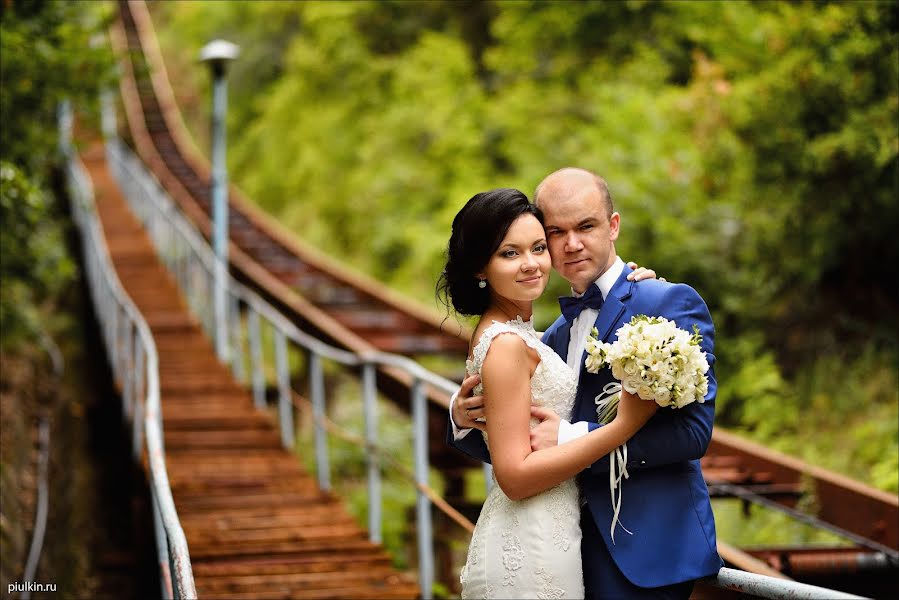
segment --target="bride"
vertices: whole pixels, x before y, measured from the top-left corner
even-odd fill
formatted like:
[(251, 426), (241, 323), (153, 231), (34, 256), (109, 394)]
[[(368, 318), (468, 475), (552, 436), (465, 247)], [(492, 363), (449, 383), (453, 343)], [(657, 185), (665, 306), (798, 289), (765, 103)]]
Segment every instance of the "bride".
[(483, 396), (486, 422), (481, 428), (490, 451), (496, 482), (486, 499), (474, 531), (461, 577), (463, 598), (583, 598), (579, 496), (574, 476), (628, 440), (655, 412), (656, 404), (623, 392), (616, 419), (609, 424), (571, 442), (533, 453), (530, 446), (531, 406), (549, 407), (565, 420), (570, 417), (577, 385), (575, 374), (553, 350), (541, 342), (532, 322), (532, 305), (547, 286), (551, 264), (540, 211), (520, 190), (498, 189), (474, 195), (454, 218), (444, 271), (438, 283), (438, 294), (460, 314), (481, 316), (472, 338), (467, 374), (480, 374), (482, 382), (474, 393)]

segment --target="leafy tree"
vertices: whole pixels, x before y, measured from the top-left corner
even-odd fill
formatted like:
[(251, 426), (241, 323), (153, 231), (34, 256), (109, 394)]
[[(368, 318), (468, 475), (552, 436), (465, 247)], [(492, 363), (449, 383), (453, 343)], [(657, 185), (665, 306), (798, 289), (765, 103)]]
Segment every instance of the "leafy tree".
[(73, 263), (66, 255), (58, 211), (54, 206), (50, 192), (50, 170), (55, 161), (58, 135), (56, 125), (56, 107), (63, 98), (69, 98), (76, 106), (93, 107), (100, 84), (110, 80), (111, 56), (99, 37), (107, 9), (101, 4), (66, 1), (13, 0), (0, 3), (0, 117), (3, 125), (0, 129), (0, 234), (0, 316), (3, 346), (12, 345), (31, 335), (53, 310), (58, 293), (74, 273)]

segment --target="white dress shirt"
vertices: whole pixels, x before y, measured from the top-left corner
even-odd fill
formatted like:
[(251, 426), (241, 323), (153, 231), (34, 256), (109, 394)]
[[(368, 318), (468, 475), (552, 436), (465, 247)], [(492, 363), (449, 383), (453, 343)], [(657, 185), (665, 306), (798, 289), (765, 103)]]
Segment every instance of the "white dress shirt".
[[(580, 376), (586, 340), (594, 325), (599, 313), (598, 309), (585, 308), (572, 323), (567, 355), (567, 364), (575, 373), (578, 380)], [(626, 266), (620, 257), (616, 257), (615, 262), (594, 283), (599, 289), (604, 300)], [(581, 422), (571, 423), (565, 420), (560, 420), (558, 436), (558, 443), (561, 444), (586, 434), (589, 430), (587, 422)], [(584, 294), (576, 294), (572, 289), (572, 295), (577, 298)]]
[[(595, 323), (600, 311), (586, 307), (573, 322), (571, 327), (567, 358), (567, 363), (579, 379), (586, 339)], [(594, 283), (599, 289), (604, 300), (615, 283), (625, 268), (625, 263), (619, 256), (612, 264)], [(559, 425), (558, 442), (560, 444), (570, 441), (588, 433), (589, 429), (587, 422), (581, 422), (571, 423), (565, 420), (561, 420)], [(472, 429), (459, 429), (452, 418), (452, 409), (458, 392), (451, 397), (449, 413), (454, 439), (458, 441), (466, 436)], [(572, 289), (572, 296), (579, 297), (584, 294), (576, 294)]]

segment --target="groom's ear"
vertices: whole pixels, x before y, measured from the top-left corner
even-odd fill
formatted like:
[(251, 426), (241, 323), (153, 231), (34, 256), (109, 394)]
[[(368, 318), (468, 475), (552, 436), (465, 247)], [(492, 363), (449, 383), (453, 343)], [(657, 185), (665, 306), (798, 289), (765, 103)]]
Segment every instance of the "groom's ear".
[(619, 234), (620, 228), (620, 215), (618, 212), (614, 212), (609, 219), (610, 235), (610, 239), (612, 242), (616, 241)]

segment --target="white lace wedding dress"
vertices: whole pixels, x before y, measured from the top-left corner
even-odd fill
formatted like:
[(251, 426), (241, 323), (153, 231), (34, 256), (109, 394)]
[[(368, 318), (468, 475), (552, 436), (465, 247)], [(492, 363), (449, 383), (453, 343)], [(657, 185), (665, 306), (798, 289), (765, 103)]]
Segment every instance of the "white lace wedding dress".
[[(473, 534), (466, 563), (461, 572), (462, 598), (584, 598), (584, 593), (580, 547), (581, 543), (580, 512), (577, 486), (573, 479), (532, 497), (518, 501), (509, 500), (494, 479), (493, 486), (485, 501)], [(510, 332), (520, 336), (528, 346), (535, 349), (541, 360), (531, 380), (532, 404), (552, 408), (562, 419), (569, 419), (576, 393), (576, 376), (563, 360), (550, 348), (540, 341), (531, 322), (519, 319), (505, 323), (495, 322), (484, 331), (473, 352), (473, 358), (466, 363), (467, 374), (479, 373), (492, 340), (498, 335)], [(475, 390), (476, 395), (482, 393), (480, 384)]]

